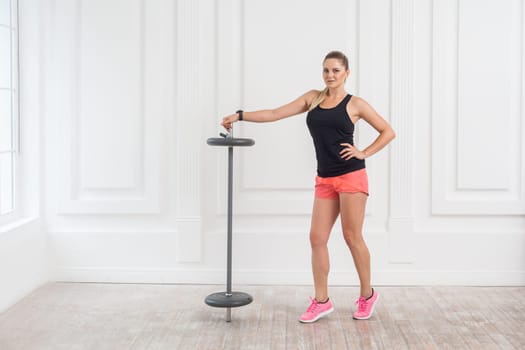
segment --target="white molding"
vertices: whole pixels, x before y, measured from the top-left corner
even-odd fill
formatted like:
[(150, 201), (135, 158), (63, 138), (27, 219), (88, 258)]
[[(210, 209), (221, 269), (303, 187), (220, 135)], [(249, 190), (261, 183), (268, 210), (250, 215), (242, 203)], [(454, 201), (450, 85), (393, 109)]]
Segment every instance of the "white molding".
[(203, 131), (207, 129), (204, 124), (204, 116), (216, 114), (216, 87), (215, 80), (216, 58), (217, 54), (215, 46), (210, 44), (216, 40), (215, 25), (217, 18), (216, 4), (214, 0), (199, 1), (183, 0), (176, 3), (175, 48), (176, 65), (175, 69), (176, 131), (176, 210), (176, 221), (178, 230), (177, 243), (177, 259), (181, 262), (199, 262), (202, 258), (202, 194), (203, 180), (207, 174), (203, 171), (204, 167), (203, 153), (206, 138)]
[(414, 0), (393, 0), (392, 9), (392, 67), (391, 72), (392, 76), (391, 99), (391, 123), (395, 131), (402, 136), (394, 140), (391, 146), (390, 162), (391, 192), (391, 217), (413, 217), (413, 173), (414, 125), (413, 121), (414, 101), (414, 4)]
[(202, 139), (201, 130), (198, 120), (201, 118), (199, 106), (203, 103), (202, 99), (206, 97), (201, 90), (204, 86), (205, 77), (199, 64), (199, 57), (208, 52), (202, 52), (199, 40), (202, 29), (199, 16), (201, 10), (205, 7), (199, 2), (187, 0), (177, 1), (176, 8), (176, 74), (175, 78), (176, 84), (176, 112), (177, 162), (178, 167), (177, 176), (178, 216), (189, 216), (200, 215), (200, 179)]
[(394, 140), (390, 148), (390, 198), (389, 235), (389, 263), (411, 263), (414, 259), (414, 245), (409, 243), (413, 240), (414, 230), (413, 192), (414, 180), (413, 162), (414, 158), (414, 124), (413, 120), (414, 112), (414, 53), (415, 47), (414, 0), (393, 0), (391, 21), (392, 27), (391, 94), (391, 124), (396, 133), (401, 136)]

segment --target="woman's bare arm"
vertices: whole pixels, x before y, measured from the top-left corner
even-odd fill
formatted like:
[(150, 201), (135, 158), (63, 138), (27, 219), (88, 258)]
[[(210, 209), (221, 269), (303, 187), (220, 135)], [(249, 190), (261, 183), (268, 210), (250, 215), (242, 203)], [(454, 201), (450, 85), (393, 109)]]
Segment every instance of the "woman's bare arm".
[[(311, 90), (289, 103), (275, 109), (269, 109), (250, 112), (243, 112), (243, 121), (258, 122), (262, 123), (265, 122), (272, 122), (299, 114), (307, 111), (312, 101), (320, 92), (316, 90)], [(234, 122), (238, 121), (239, 115), (236, 113), (223, 118), (221, 125), (229, 130)]]

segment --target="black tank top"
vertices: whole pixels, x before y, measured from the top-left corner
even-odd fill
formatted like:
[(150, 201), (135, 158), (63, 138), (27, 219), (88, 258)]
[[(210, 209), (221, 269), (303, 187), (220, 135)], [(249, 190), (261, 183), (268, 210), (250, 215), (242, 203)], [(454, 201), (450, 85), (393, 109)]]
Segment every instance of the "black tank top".
[(344, 147), (339, 144), (344, 143), (348, 143), (354, 145), (353, 135), (354, 131), (354, 126), (347, 112), (346, 107), (352, 96), (349, 93), (338, 105), (332, 108), (322, 108), (319, 106), (308, 112), (306, 121), (315, 146), (317, 162), (317, 174), (321, 177), (330, 177), (342, 175), (347, 173), (365, 168), (365, 161), (354, 158), (348, 160), (344, 160), (339, 153)]

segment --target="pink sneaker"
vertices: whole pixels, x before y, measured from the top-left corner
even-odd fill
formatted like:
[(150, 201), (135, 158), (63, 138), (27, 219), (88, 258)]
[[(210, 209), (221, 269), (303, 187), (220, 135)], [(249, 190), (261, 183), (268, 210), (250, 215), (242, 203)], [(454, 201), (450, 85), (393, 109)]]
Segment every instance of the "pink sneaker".
[(353, 318), (359, 320), (364, 320), (369, 319), (372, 315), (376, 302), (378, 298), (378, 293), (372, 289), (373, 294), (369, 299), (363, 298), (365, 297), (361, 297), (355, 302), (358, 306), (358, 310), (353, 314)]
[(311, 303), (306, 312), (301, 315), (299, 321), (303, 323), (312, 323), (334, 311), (333, 305), (329, 299), (326, 303), (320, 303), (315, 299), (310, 297)]

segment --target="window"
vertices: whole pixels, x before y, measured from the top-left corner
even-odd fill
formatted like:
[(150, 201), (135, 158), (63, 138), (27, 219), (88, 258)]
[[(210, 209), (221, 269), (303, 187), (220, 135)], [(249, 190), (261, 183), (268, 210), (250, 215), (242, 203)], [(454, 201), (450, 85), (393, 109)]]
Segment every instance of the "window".
[(17, 170), (19, 117), (18, 110), (18, 43), (18, 4), (16, 0), (0, 0), (0, 224), (16, 216), (16, 180)]

